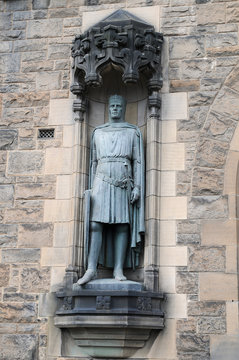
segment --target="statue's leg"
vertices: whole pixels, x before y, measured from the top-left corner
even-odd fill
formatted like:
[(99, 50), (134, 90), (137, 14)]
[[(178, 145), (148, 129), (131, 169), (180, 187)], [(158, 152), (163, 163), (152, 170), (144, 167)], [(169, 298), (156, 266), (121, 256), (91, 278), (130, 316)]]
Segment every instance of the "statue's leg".
[(83, 277), (78, 280), (78, 285), (82, 285), (88, 282), (93, 279), (96, 274), (96, 270), (99, 256), (102, 243), (102, 239), (103, 225), (102, 223), (92, 221), (90, 224), (90, 247), (88, 259), (88, 267)]
[(116, 226), (115, 224), (115, 229), (114, 250), (114, 269), (113, 274), (116, 280), (120, 280), (121, 281), (126, 280), (126, 278), (123, 274), (123, 267), (125, 259), (128, 242), (129, 232), (128, 224), (118, 224)]

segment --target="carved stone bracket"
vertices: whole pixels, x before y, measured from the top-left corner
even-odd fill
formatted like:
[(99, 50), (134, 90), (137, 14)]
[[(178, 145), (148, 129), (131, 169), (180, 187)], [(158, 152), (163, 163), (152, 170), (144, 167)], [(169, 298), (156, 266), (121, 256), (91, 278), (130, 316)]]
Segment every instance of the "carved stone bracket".
[(155, 32), (154, 28), (128, 12), (122, 10), (118, 10), (105, 19), (89, 29), (84, 33), (75, 37), (72, 48), (73, 66), (73, 82), (71, 90), (77, 97), (73, 105), (73, 110), (77, 113), (76, 120), (83, 120), (83, 115), (86, 109), (85, 94), (88, 87), (96, 87), (102, 85), (102, 71), (111, 63), (118, 67), (122, 73), (122, 79), (125, 84), (138, 82), (142, 73), (148, 81), (148, 104), (151, 111), (151, 116), (158, 116), (160, 105), (159, 91), (162, 87), (161, 56), (161, 51), (163, 40), (162, 34)]

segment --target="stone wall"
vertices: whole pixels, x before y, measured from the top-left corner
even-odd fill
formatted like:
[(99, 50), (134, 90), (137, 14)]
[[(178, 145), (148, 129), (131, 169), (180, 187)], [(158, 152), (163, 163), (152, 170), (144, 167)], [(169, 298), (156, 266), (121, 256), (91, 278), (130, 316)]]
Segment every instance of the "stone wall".
[[(0, 0), (0, 45), (1, 111), (0, 134), (0, 218), (0, 358), (7, 360), (19, 359), (60, 360), (60, 332), (53, 327), (54, 302), (52, 293), (61, 287), (66, 266), (71, 263), (73, 241), (76, 222), (75, 205), (81, 203), (87, 177), (83, 173), (85, 157), (81, 139), (86, 137), (84, 125), (74, 124), (71, 107), (73, 98), (69, 91), (71, 72), (70, 48), (74, 36), (116, 9), (123, 8), (151, 23), (164, 35), (163, 63), (164, 81), (162, 92), (162, 114), (156, 133), (158, 150), (151, 159), (159, 164), (158, 182), (154, 187), (147, 210), (148, 232), (154, 236), (151, 248), (146, 247), (145, 256), (146, 261), (154, 253), (160, 268), (159, 287), (168, 296), (165, 304), (166, 327), (151, 346), (139, 351), (134, 358), (168, 360), (194, 360), (221, 359), (234, 360), (238, 353), (238, 273), (237, 210), (238, 183), (237, 174), (239, 155), (239, 80), (239, 54), (238, 33), (239, 11), (238, 1), (216, 0), (32, 0)], [(55, 129), (55, 138), (38, 139), (38, 129)], [(79, 177), (84, 180), (77, 186)]]

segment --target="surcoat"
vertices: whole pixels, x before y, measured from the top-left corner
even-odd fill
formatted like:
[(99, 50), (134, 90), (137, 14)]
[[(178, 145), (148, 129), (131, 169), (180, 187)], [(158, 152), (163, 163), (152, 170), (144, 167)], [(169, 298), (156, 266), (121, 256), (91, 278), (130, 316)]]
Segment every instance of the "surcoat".
[[(93, 132), (91, 141), (90, 158), (89, 189), (91, 189), (90, 196), (90, 213), (89, 220), (111, 225), (113, 224), (129, 223), (130, 236), (125, 267), (133, 267), (137, 266), (141, 243), (145, 231), (144, 222), (144, 162), (143, 145), (141, 133), (138, 127), (125, 122), (120, 123), (107, 123), (96, 128)], [(113, 267), (113, 236), (111, 227), (105, 226), (105, 230), (103, 236), (103, 242), (99, 262), (103, 265), (109, 267)], [(140, 197), (133, 205), (130, 202), (131, 192), (136, 186), (139, 189)], [(84, 244), (88, 248), (90, 244)]]

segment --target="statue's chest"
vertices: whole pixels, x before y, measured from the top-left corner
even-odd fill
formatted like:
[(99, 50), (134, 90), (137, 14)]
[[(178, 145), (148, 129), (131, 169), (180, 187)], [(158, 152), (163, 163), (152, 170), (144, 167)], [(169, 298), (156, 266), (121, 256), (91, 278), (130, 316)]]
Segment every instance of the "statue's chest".
[(97, 151), (109, 154), (110, 155), (116, 155), (125, 153), (129, 153), (131, 148), (132, 148), (132, 142), (131, 135), (126, 129), (122, 129), (122, 130), (100, 132), (97, 137), (96, 141), (96, 145)]

